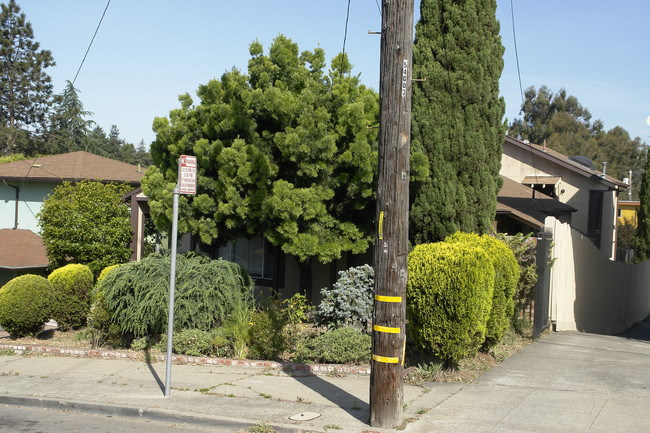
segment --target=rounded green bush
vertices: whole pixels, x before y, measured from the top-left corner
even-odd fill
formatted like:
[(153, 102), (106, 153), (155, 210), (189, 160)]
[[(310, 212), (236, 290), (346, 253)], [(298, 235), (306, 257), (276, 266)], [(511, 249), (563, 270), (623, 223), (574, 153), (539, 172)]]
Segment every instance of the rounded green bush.
[(482, 235), (458, 232), (444, 240), (447, 242), (463, 242), (480, 247), (486, 252), (495, 270), (494, 291), (490, 316), (487, 323), (486, 336), (483, 345), (483, 349), (492, 348), (502, 340), (509, 326), (514, 310), (514, 296), (518, 283), (520, 271), (518, 262), (510, 248), (503, 242), (486, 234)]
[(50, 318), (50, 307), (51, 285), (47, 279), (41, 276), (28, 274), (17, 277), (6, 283), (0, 290), (0, 324), (9, 334), (13, 339), (36, 334)]
[(52, 317), (57, 323), (61, 330), (75, 329), (85, 325), (90, 308), (91, 291), (92, 291), (94, 278), (92, 272), (88, 266), (80, 264), (70, 264), (53, 271), (48, 277), (52, 287)]
[(408, 332), (415, 343), (425, 350), (430, 351), (450, 365), (455, 365), (462, 359), (476, 353), (485, 339), (486, 325), (489, 317), (494, 288), (494, 268), (486, 254), (481, 248), (464, 243), (448, 243), (441, 242), (432, 244), (417, 245), (409, 255), (407, 291), (407, 306)]

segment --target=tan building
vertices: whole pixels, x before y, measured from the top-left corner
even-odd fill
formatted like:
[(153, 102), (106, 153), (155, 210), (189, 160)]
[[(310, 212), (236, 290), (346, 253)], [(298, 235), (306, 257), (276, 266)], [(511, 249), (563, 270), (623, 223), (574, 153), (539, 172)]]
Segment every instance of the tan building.
[(616, 248), (617, 204), (620, 191), (628, 186), (621, 181), (596, 170), (586, 157), (569, 157), (546, 147), (522, 141), (506, 136), (503, 147), (501, 175), (521, 184), (555, 198), (560, 202), (568, 205), (576, 210), (571, 217), (571, 226), (588, 237), (607, 257), (614, 259)]

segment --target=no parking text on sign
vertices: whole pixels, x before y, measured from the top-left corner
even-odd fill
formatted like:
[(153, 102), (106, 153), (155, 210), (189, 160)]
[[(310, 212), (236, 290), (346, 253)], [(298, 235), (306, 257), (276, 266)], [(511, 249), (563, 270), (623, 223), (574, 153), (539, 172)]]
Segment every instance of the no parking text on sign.
[(196, 194), (197, 174), (197, 159), (195, 156), (185, 155), (181, 155), (179, 161), (178, 181), (179, 193), (182, 194)]

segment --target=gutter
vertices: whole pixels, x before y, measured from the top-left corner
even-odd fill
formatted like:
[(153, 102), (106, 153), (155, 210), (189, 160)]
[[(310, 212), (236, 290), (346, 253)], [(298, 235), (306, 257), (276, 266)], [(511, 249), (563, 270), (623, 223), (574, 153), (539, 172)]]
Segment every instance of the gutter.
[(3, 178), (3, 183), (7, 186), (15, 189), (16, 193), (15, 206), (15, 220), (13, 230), (16, 230), (18, 227), (18, 216), (19, 204), (20, 190), (17, 186), (10, 184), (8, 184)]

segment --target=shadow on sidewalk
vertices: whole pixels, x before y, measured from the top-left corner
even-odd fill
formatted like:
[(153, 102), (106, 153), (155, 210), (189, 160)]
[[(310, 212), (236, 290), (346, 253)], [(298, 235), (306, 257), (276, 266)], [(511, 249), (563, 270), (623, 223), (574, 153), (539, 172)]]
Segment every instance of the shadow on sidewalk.
[(165, 385), (153, 367), (151, 361), (151, 355), (149, 349), (145, 349), (144, 351), (145, 355), (145, 361), (150, 372), (154, 378), (160, 389), (164, 396), (165, 389)]
[(308, 371), (299, 371), (292, 368), (292, 363), (282, 363), (284, 371), (294, 379), (331, 402), (348, 413), (353, 417), (362, 422), (367, 423), (369, 419), (369, 405), (364, 401), (331, 383), (315, 374)]

